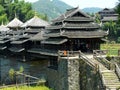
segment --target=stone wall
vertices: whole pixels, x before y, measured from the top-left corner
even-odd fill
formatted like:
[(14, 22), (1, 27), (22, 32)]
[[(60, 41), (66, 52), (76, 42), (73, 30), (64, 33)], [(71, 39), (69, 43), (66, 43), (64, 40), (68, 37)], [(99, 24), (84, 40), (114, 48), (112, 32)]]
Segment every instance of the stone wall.
[(77, 59), (72, 59), (68, 58), (70, 59), (61, 58), (59, 61), (58, 66), (58, 70), (48, 69), (48, 74), (47, 72), (48, 78), (48, 85), (54, 89), (55, 90), (80, 90), (80, 86), (79, 81), (80, 80), (79, 77), (79, 65), (80, 67), (79, 62), (79, 60)]

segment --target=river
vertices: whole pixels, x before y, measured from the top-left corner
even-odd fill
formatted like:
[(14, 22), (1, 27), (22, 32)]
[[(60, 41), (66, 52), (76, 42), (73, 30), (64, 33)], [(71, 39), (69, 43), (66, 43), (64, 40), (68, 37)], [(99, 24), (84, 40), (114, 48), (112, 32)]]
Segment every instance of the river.
[(2, 83), (6, 83), (8, 81), (9, 77), (9, 71), (11, 68), (17, 71), (19, 70), (21, 66), (24, 68), (24, 73), (34, 76), (39, 78), (42, 76), (40, 75), (45, 76), (46, 67), (48, 66), (48, 61), (47, 60), (43, 60), (39, 59), (25, 62), (18, 61), (18, 58), (10, 57), (9, 58), (5, 56), (1, 56), (0, 54), (0, 61), (1, 67), (0, 65), (1, 77), (1, 81)]

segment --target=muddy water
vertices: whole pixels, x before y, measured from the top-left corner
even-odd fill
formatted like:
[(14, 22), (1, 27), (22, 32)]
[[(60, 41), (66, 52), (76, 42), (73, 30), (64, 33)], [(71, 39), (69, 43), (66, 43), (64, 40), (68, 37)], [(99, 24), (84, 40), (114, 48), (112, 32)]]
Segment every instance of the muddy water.
[(34, 76), (40, 78), (41, 76), (45, 77), (46, 74), (45, 74), (47, 66), (48, 66), (48, 61), (46, 60), (40, 60), (40, 59), (24, 62), (18, 61), (18, 58), (11, 57), (11, 59), (9, 56), (9, 58), (5, 56), (0, 56), (0, 60), (1, 68), (0, 66), (1, 73), (0, 71), (1, 75), (1, 79), (2, 83), (8, 82), (7, 81), (9, 77), (9, 74), (8, 73), (11, 68), (17, 71), (19, 70), (21, 66), (24, 68), (24, 73)]

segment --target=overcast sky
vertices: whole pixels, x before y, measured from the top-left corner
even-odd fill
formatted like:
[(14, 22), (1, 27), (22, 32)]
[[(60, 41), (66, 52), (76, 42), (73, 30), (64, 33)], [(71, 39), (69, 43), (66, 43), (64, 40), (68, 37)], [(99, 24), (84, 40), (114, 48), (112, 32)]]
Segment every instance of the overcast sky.
[[(119, 0), (60, 0), (63, 1), (72, 6), (75, 7), (79, 6), (81, 9), (87, 7), (94, 7), (107, 8), (111, 8), (115, 7), (118, 1)], [(26, 0), (24, 1), (34, 2), (39, 0)]]

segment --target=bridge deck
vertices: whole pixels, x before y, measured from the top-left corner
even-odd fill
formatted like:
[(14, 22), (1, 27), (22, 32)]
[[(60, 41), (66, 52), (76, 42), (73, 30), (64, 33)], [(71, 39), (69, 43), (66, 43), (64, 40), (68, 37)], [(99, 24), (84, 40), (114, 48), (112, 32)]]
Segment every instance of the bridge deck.
[(113, 70), (108, 70), (104, 65), (93, 58), (93, 55), (86, 55), (89, 59), (90, 60), (99, 66), (99, 73), (100, 73), (103, 85), (106, 87), (106, 90), (117, 90), (115, 89), (120, 88), (120, 82), (117, 75), (116, 74)]
[[(80, 59), (84, 60), (87, 64), (93, 68), (98, 69), (99, 69), (99, 72), (101, 77), (102, 83), (105, 88), (105, 90), (116, 90), (116, 89), (120, 90), (120, 89), (117, 88), (120, 88), (120, 82), (117, 75), (116, 74), (114, 70), (109, 70), (109, 69), (104, 66), (106, 65), (104, 65), (93, 57), (93, 54), (85, 54), (79, 51), (80, 52), (69, 51), (64, 54), (67, 56), (62, 57), (64, 52), (60, 51), (59, 53), (61, 53), (60, 58), (71, 59), (77, 58)], [(109, 63), (109, 61), (105, 60), (105, 61)]]

